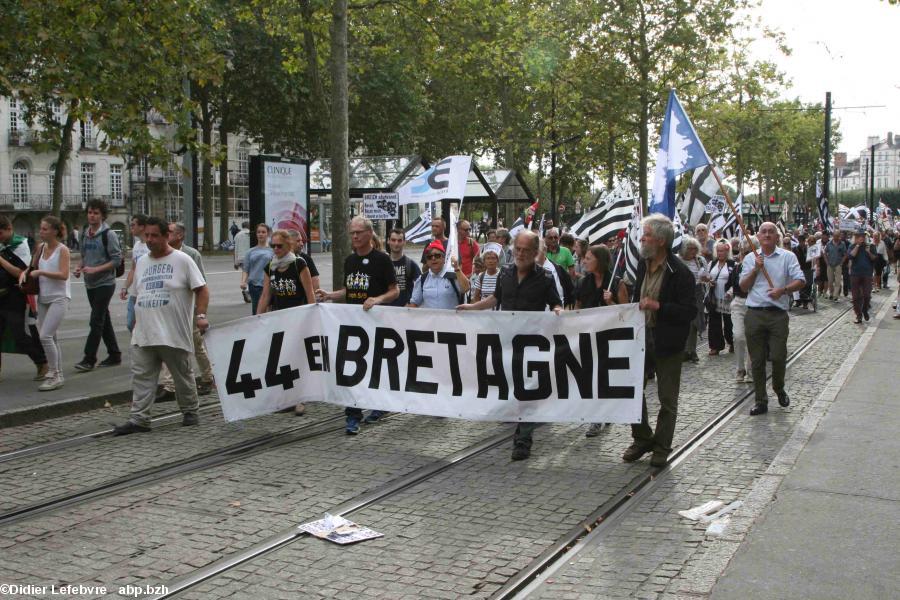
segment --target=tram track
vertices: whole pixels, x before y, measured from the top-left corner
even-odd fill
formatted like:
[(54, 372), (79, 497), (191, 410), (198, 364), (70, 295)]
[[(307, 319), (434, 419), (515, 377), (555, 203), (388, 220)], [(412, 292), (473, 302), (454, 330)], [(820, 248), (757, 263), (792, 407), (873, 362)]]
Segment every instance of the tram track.
[[(113, 425), (101, 430), (52, 441), (32, 445), (0, 454), (0, 464), (23, 458), (46, 454), (88, 443), (104, 437), (110, 436), (114, 430)], [(178, 423), (183, 415), (180, 409), (156, 416), (151, 419), (151, 426), (162, 427)], [(207, 412), (220, 406), (219, 401), (199, 405), (198, 412)]]
[[(634, 509), (642, 499), (658, 487), (663, 479), (702, 447), (704, 443), (725, 427), (754, 393), (752, 388), (732, 400), (726, 407), (710, 418), (681, 445), (673, 451), (668, 465), (662, 469), (649, 467), (630, 481), (615, 494), (557, 540), (525, 567), (513, 575), (491, 596), (492, 600), (502, 600), (525, 597), (550, 574), (557, 569), (594, 539), (612, 528), (622, 518)], [(343, 516), (384, 501), (400, 493), (423, 483), (440, 473), (463, 464), (469, 460), (508, 441), (511, 436), (511, 431), (486, 438), (468, 447), (390, 481), (328, 511), (332, 515)], [(292, 526), (261, 541), (242, 551), (223, 558), (165, 584), (166, 592), (148, 597), (154, 600), (162, 600), (178, 596), (182, 593), (259, 557), (279, 550), (309, 536)], [(819, 340), (839, 324), (851, 308), (846, 308), (806, 340), (789, 355), (787, 366), (793, 365)]]
[(278, 432), (269, 433), (184, 459), (156, 466), (136, 472), (89, 487), (0, 513), (0, 526), (10, 525), (58, 510), (142, 486), (154, 484), (169, 478), (219, 466), (270, 450), (342, 431), (344, 427), (344, 414), (339, 414), (310, 423), (294, 426)]

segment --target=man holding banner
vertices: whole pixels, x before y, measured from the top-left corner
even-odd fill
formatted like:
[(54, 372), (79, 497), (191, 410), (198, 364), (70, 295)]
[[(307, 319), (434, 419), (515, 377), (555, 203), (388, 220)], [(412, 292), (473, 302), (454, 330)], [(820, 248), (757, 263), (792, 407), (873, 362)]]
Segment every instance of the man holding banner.
[(656, 213), (643, 219), (640, 254), (642, 259), (638, 266), (632, 301), (638, 302), (646, 317), (646, 334), (645, 387), (648, 373), (656, 372), (660, 407), (655, 430), (650, 428), (645, 394), (643, 400), (641, 423), (632, 425), (633, 444), (622, 454), (625, 462), (634, 462), (652, 451), (651, 466), (664, 467), (670, 454), (676, 421), (683, 354), (691, 323), (696, 316), (695, 279), (688, 267), (676, 256), (670, 252), (675, 233), (672, 221), (662, 214)]
[[(330, 292), (318, 288), (315, 293), (318, 301), (343, 301), (349, 304), (361, 305), (365, 311), (379, 304), (388, 305), (398, 297), (399, 293), (394, 267), (390, 257), (386, 254), (374, 249), (372, 242), (374, 231), (372, 221), (365, 217), (357, 216), (350, 220), (349, 231), (353, 252), (345, 260), (343, 269), (345, 281), (345, 288)], [(348, 406), (345, 410), (346, 420), (346, 434), (357, 435), (362, 417), (362, 409)], [(374, 422), (382, 415), (381, 411), (372, 411), (366, 422)]]
[[(552, 274), (535, 263), (540, 245), (540, 239), (536, 232), (523, 230), (517, 234), (514, 244), (515, 261), (513, 265), (505, 265), (498, 279), (494, 293), (486, 298), (472, 304), (460, 304), (457, 310), (478, 310), (491, 309), (498, 305), (502, 311), (543, 311), (548, 308), (558, 315), (562, 310), (561, 303)], [(539, 423), (526, 422), (518, 424), (515, 434), (511, 460), (523, 460), (529, 457), (532, 444), (533, 432)]]

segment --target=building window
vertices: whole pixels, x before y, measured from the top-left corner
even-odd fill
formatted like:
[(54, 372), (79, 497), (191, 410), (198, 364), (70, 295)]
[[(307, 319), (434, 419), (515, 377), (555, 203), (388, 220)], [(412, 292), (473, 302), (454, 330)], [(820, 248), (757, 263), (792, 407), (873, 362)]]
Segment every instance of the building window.
[(24, 122), (24, 108), (18, 99), (10, 97), (9, 100), (9, 128), (10, 134), (13, 134), (24, 131), (25, 127)]
[(89, 115), (82, 121), (83, 129), (83, 136), (82, 141), (83, 147), (93, 147), (95, 143), (95, 138), (92, 120)]
[(95, 181), (95, 163), (81, 163), (81, 196), (82, 202), (86, 202), (90, 200), (94, 197)]
[(136, 166), (136, 171), (135, 176), (140, 182), (144, 182), (146, 178), (147, 170), (147, 164), (146, 159), (139, 159)]
[(28, 194), (28, 165), (23, 161), (19, 161), (14, 164), (12, 171), (12, 185), (14, 202), (26, 202)]
[(62, 102), (58, 100), (54, 100), (52, 103), (52, 116), (54, 121), (59, 125), (63, 125), (64, 123), (63, 107)]
[(122, 165), (118, 164), (110, 165), (110, 191), (111, 199), (114, 205), (120, 205), (123, 198), (122, 193), (123, 188), (122, 169)]
[(246, 142), (242, 142), (237, 149), (237, 168), (238, 180), (242, 183), (246, 183), (249, 171), (249, 162), (250, 146)]

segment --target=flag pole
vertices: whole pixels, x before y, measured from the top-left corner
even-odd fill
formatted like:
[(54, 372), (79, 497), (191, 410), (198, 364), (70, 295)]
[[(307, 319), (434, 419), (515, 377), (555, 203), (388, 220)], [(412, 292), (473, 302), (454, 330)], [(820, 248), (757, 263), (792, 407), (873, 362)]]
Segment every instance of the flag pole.
[[(744, 224), (742, 217), (737, 211), (718, 173), (715, 165), (711, 165), (711, 170), (728, 205), (734, 215), (739, 226), (753, 253), (756, 254), (757, 250)], [(761, 270), (766, 280), (770, 286), (774, 288), (774, 284), (763, 264)]]
[[(616, 258), (613, 267), (609, 285), (606, 291), (611, 291), (616, 272), (618, 268), (619, 260), (623, 251), (624, 247), (624, 243), (619, 249), (616, 255)], [(626, 240), (623, 238), (623, 242)]]

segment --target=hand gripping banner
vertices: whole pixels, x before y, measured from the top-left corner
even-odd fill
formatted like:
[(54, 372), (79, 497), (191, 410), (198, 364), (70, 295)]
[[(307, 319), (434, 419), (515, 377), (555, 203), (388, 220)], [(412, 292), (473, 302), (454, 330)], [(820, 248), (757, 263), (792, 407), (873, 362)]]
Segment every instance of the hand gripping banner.
[(550, 312), (451, 311), (382, 307), (366, 312), (356, 305), (316, 304), (244, 318), (211, 329), (205, 337), (225, 417), (229, 421), (270, 413), (301, 402), (322, 401), (345, 406), (476, 420), (555, 422), (604, 422), (631, 423), (640, 422), (644, 359), (644, 317), (635, 304), (566, 312), (558, 316)]

